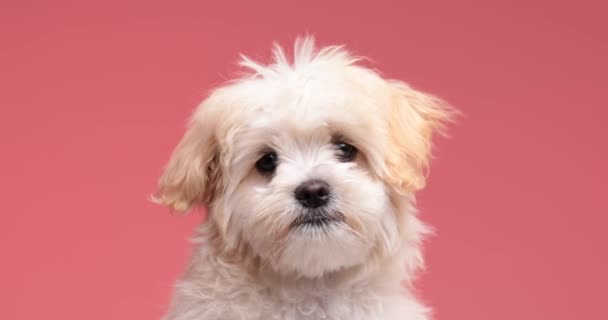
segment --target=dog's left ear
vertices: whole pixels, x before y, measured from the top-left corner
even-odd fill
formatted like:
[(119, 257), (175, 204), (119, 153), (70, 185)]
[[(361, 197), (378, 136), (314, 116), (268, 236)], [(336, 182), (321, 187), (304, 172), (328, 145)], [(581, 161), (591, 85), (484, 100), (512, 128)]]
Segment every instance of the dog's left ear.
[(386, 159), (386, 164), (388, 171), (385, 179), (398, 193), (403, 193), (421, 190), (425, 185), (429, 160), (431, 155), (432, 137), (437, 133), (441, 134), (445, 133), (445, 124), (451, 121), (457, 112), (440, 99), (431, 95), (415, 90), (403, 82), (397, 81), (389, 81), (391, 99), (389, 108), (388, 117), (389, 142)]

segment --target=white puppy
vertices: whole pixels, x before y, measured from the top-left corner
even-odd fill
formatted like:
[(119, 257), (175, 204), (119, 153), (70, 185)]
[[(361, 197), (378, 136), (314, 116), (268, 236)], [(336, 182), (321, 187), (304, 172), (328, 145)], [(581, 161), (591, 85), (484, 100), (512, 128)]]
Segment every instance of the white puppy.
[(413, 193), (425, 186), (425, 174), (430, 155), (432, 135), (440, 130), (454, 112), (439, 99), (415, 90), (403, 82), (383, 79), (378, 73), (356, 64), (359, 59), (338, 46), (315, 50), (313, 38), (296, 39), (293, 62), (289, 62), (282, 48), (275, 45), (273, 64), (263, 65), (243, 57), (241, 63), (250, 73), (213, 91), (194, 113), (187, 131), (175, 150), (160, 181), (155, 201), (183, 213), (195, 206), (206, 205), (209, 209), (209, 219), (198, 229), (191, 263), (176, 287), (174, 298), (166, 319), (173, 320), (244, 319), (328, 319), (334, 320), (385, 319), (423, 320), (428, 318), (429, 309), (418, 302), (410, 292), (413, 275), (423, 262), (419, 245), (428, 228), (416, 216)]

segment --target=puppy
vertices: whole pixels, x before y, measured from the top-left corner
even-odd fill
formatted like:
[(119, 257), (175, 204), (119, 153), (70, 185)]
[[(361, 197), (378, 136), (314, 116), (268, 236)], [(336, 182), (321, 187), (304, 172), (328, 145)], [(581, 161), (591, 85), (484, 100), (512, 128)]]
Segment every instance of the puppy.
[(403, 82), (383, 79), (379, 74), (358, 64), (359, 59), (337, 45), (315, 50), (314, 40), (309, 37), (296, 40), (292, 62), (280, 46), (274, 45), (272, 64), (264, 65), (243, 56), (240, 65), (249, 70), (243, 77), (217, 88), (201, 104), (192, 117), (187, 131), (177, 146), (161, 178), (154, 200), (179, 212), (186, 212), (196, 206), (207, 205), (209, 216), (196, 232), (194, 252), (189, 266), (177, 285), (166, 320), (251, 319), (324, 319), (333, 320), (394, 319), (417, 320), (428, 319), (430, 310), (415, 299), (410, 290), (414, 274), (423, 263), (420, 244), (428, 229), (418, 218), (414, 206), (414, 192), (424, 187), (433, 134), (440, 133), (455, 112), (436, 97), (415, 90)]

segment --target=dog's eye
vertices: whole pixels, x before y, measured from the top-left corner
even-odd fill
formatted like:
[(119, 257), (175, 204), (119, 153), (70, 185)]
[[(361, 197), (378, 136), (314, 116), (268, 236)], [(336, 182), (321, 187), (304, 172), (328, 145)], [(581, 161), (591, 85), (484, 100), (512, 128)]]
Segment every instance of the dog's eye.
[(334, 143), (338, 149), (338, 157), (341, 161), (345, 162), (352, 161), (355, 157), (358, 151), (353, 145), (343, 142), (338, 142)]
[(264, 173), (270, 173), (274, 171), (278, 165), (278, 156), (275, 151), (270, 151), (265, 154), (256, 162), (255, 166), (259, 172)]

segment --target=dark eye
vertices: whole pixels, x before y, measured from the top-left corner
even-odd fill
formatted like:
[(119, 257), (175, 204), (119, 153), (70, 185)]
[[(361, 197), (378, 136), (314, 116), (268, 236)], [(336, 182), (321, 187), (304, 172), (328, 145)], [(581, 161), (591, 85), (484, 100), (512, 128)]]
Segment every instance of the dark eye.
[(345, 162), (352, 161), (355, 157), (358, 151), (353, 145), (343, 142), (336, 142), (335, 144), (338, 149), (338, 157), (341, 161)]
[(271, 151), (266, 153), (256, 162), (255, 166), (259, 172), (264, 173), (271, 173), (275, 170), (278, 165), (278, 156), (275, 151)]

